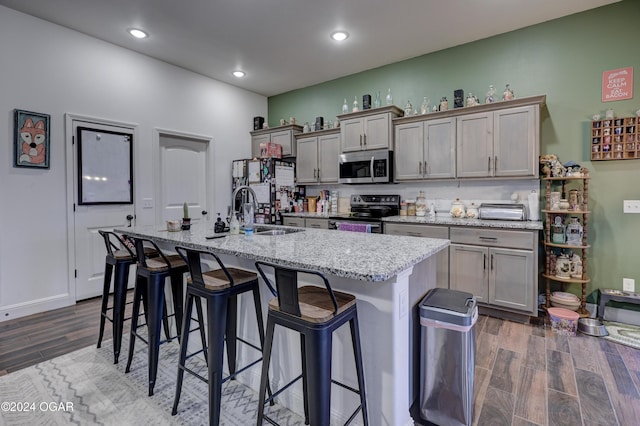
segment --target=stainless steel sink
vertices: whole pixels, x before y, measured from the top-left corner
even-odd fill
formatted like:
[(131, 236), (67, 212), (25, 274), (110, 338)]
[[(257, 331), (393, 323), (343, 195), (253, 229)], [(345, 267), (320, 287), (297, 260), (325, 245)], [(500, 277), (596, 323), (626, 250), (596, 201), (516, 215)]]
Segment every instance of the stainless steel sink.
[(259, 227), (255, 227), (254, 230), (255, 235), (282, 235), (300, 232), (304, 231), (304, 229), (290, 228), (277, 228)]

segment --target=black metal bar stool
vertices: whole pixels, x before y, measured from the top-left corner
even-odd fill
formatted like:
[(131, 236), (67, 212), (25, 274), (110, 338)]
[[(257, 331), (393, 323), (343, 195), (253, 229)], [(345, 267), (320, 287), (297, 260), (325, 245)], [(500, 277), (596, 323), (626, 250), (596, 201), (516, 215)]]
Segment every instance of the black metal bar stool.
[[(336, 384), (359, 395), (360, 403), (345, 424), (349, 424), (361, 410), (364, 424), (368, 426), (368, 419), (356, 304), (355, 296), (347, 293), (333, 291), (327, 278), (321, 272), (290, 268), (259, 261), (254, 264), (271, 291), (276, 297), (269, 302), (266, 337), (259, 397), (259, 401), (269, 402), (299, 379), (303, 380), (305, 423), (315, 426), (329, 426), (330, 420), (331, 383)], [(301, 337), (302, 367), (302, 374), (265, 399), (265, 391), (267, 387), (269, 366), (273, 342), (274, 330), (276, 324), (299, 332)], [(331, 378), (332, 333), (348, 321), (350, 326), (358, 384), (358, 390)], [(316, 275), (322, 279), (325, 288), (310, 285), (299, 287), (298, 278), (299, 273)], [(262, 425), (264, 419), (275, 426), (276, 422), (264, 415), (263, 406), (258, 409), (257, 425)], [(264, 267), (272, 269), (275, 277), (275, 288), (265, 273)]]
[[(165, 294), (164, 290), (166, 277), (170, 277), (173, 302), (177, 334), (178, 339), (182, 324), (183, 275), (188, 269), (183, 259), (178, 255), (165, 255), (152, 240), (141, 238), (133, 238), (135, 242), (137, 259), (138, 259), (134, 296), (128, 359), (125, 373), (129, 373), (133, 357), (136, 337), (148, 344), (149, 396), (152, 396), (156, 379), (160, 344), (173, 339), (169, 335), (165, 326), (166, 340), (160, 341), (161, 324), (168, 317), (165, 302)], [(151, 258), (145, 255), (144, 248), (149, 243), (160, 255), (155, 258)], [(138, 325), (140, 302), (144, 303), (146, 324)], [(147, 326), (148, 334), (146, 339), (138, 334), (138, 328)]]
[[(112, 322), (114, 360), (114, 364), (118, 364), (122, 338), (124, 321), (129, 320), (125, 316), (126, 296), (130, 266), (138, 260), (134, 252), (135, 248), (131, 242), (131, 248), (123, 237), (111, 231), (98, 230), (99, 234), (103, 237), (106, 249), (105, 268), (101, 310), (100, 327), (97, 348), (101, 347), (106, 320)], [(150, 257), (158, 256), (157, 251), (150, 247), (145, 247), (146, 254)], [(111, 279), (113, 275), (113, 303), (110, 308), (108, 302), (111, 287)], [(108, 311), (112, 311), (110, 317)]]
[[(187, 280), (186, 300), (177, 379), (177, 383), (172, 415), (176, 415), (181, 393), (183, 378), (185, 371), (208, 383), (209, 391), (209, 425), (218, 425), (220, 421), (220, 411), (223, 383), (234, 378), (239, 374), (262, 360), (262, 352), (264, 344), (264, 332), (258, 276), (255, 272), (225, 266), (214, 252), (177, 247), (176, 250), (188, 264), (190, 276)], [(190, 322), (194, 300), (197, 308), (202, 298), (207, 302), (206, 328), (208, 336), (206, 342), (201, 332), (202, 345), (207, 359), (208, 370), (206, 378), (185, 366), (186, 360), (202, 351), (187, 355)], [(237, 296), (252, 291), (260, 342), (259, 347), (237, 336)], [(236, 365), (237, 340), (257, 350), (261, 357), (238, 369)], [(202, 260), (214, 259), (220, 268), (202, 273)], [(227, 358), (230, 376), (223, 378), (223, 366), (225, 335), (226, 339)], [(201, 331), (204, 323), (199, 317)]]

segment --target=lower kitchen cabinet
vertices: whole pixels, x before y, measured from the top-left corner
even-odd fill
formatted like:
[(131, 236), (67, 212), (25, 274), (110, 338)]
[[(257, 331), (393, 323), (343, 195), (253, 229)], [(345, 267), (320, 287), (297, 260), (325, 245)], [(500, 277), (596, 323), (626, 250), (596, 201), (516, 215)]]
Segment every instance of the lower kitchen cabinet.
[(537, 316), (537, 261), (537, 232), (513, 231), (468, 228), (470, 229), (451, 229), (450, 264), (450, 288), (473, 293), (479, 302), (497, 308), (503, 308), (521, 313)]
[(322, 229), (329, 229), (329, 221), (328, 219), (320, 218), (305, 218), (305, 227), (311, 228)]
[[(392, 235), (414, 236), (430, 238), (449, 239), (449, 227), (445, 226), (435, 226), (429, 225), (392, 223), (384, 222), (384, 233)], [(441, 251), (436, 254), (436, 283), (437, 287), (445, 288), (449, 288), (449, 250), (448, 248)]]
[(304, 227), (320, 229), (329, 229), (329, 220), (324, 218), (319, 218), (289, 217), (285, 216), (283, 219), (283, 225), (287, 226)]

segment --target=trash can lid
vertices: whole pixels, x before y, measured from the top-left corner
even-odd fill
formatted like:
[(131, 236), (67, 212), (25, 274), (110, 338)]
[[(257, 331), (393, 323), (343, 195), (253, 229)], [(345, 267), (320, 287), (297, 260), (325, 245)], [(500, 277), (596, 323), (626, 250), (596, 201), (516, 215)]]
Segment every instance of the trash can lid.
[(436, 320), (453, 324), (466, 326), (471, 324), (472, 318), (476, 309), (476, 302), (473, 294), (466, 292), (442, 288), (435, 288), (428, 291), (419, 306), (420, 314), (421, 318)]

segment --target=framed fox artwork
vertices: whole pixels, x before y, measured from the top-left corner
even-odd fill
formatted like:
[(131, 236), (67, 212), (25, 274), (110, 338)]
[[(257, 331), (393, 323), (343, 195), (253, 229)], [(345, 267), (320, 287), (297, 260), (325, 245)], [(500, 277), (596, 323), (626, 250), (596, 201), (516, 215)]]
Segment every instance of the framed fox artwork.
[(50, 115), (15, 109), (14, 113), (14, 167), (50, 168)]

